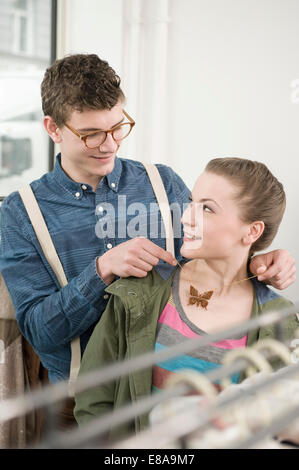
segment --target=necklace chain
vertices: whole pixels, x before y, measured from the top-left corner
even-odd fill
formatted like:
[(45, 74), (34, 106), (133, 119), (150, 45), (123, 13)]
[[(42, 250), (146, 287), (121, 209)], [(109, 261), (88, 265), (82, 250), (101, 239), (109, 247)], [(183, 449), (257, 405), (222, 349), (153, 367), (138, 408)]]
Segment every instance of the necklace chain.
[[(190, 280), (188, 278), (188, 280), (190, 284), (189, 301), (189, 305), (194, 305), (198, 306), (200, 305), (205, 309), (207, 309), (209, 299), (210, 299), (214, 292), (215, 291), (220, 289), (218, 288), (214, 288), (213, 290), (205, 291), (204, 293), (200, 294), (198, 292), (191, 284)], [(237, 281), (234, 281), (231, 283), (226, 284), (222, 287), (227, 287), (236, 284), (255, 278), (258, 275), (254, 275)], [(183, 266), (177, 261), (177, 262), (182, 271), (183, 270)]]

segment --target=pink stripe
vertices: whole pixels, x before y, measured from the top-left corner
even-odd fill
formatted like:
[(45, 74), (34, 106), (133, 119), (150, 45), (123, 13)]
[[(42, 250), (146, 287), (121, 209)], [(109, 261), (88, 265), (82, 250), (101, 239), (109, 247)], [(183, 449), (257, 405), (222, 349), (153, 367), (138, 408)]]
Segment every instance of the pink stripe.
[[(167, 325), (181, 334), (187, 338), (195, 338), (200, 336), (189, 328), (181, 319), (175, 307), (168, 303), (167, 303), (164, 309), (159, 318), (158, 322)], [(228, 339), (210, 344), (216, 347), (226, 349), (236, 349), (241, 348), (246, 346), (247, 340), (247, 335), (246, 335), (240, 339)]]

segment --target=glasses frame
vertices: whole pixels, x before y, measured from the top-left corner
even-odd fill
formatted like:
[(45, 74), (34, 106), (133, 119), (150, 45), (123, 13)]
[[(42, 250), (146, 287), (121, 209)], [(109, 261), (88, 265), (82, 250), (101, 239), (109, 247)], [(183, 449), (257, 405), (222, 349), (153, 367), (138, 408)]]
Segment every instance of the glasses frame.
[[(123, 108), (122, 111), (125, 116), (129, 121), (124, 123), (118, 124), (112, 127), (111, 129), (107, 130), (98, 129), (97, 131), (91, 131), (85, 134), (80, 134), (78, 131), (68, 124), (64, 124), (68, 129), (82, 140), (87, 148), (92, 149), (90, 148), (95, 148), (99, 147), (106, 141), (108, 133), (109, 135), (110, 133), (112, 137), (115, 142), (117, 142), (123, 140), (129, 135), (135, 125), (135, 122)], [(94, 147), (88, 147), (86, 141), (87, 137), (94, 134), (98, 133), (99, 132), (103, 132), (106, 134), (104, 139), (102, 143), (98, 146)], [(124, 138), (116, 140), (113, 135), (113, 132), (120, 127), (129, 124), (130, 124), (130, 128), (129, 132)]]

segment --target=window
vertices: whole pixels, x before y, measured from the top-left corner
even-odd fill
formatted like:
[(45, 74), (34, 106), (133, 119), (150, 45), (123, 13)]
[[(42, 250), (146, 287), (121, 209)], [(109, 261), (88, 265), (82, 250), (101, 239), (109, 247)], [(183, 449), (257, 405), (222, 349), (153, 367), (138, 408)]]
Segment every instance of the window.
[(1, 0), (0, 5), (0, 100), (1, 104), (0, 113), (0, 197), (5, 196), (37, 178), (49, 170), (49, 139), (42, 125), (42, 115), (40, 91), (40, 86), (45, 70), (56, 56), (53, 47), (52, 31), (55, 31), (55, 24), (56, 0)]
[(33, 0), (16, 0), (11, 2), (12, 3), (11, 10), (11, 17), (13, 40), (12, 46), (13, 52), (17, 53), (32, 54), (33, 52)]

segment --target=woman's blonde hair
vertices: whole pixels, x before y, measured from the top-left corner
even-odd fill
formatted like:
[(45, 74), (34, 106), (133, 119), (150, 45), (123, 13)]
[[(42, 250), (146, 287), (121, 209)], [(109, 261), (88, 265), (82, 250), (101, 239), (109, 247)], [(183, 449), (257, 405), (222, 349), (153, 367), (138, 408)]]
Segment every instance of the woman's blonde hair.
[(285, 210), (286, 204), (286, 197), (283, 186), (264, 164), (259, 162), (241, 158), (217, 158), (210, 161), (204, 170), (222, 176), (226, 178), (239, 189), (235, 198), (240, 209), (240, 216), (243, 221), (250, 223), (260, 220), (266, 225), (262, 234), (251, 247), (250, 256), (256, 251), (262, 251), (271, 244), (277, 232)]

